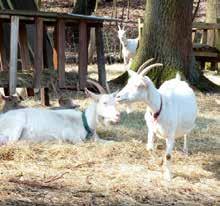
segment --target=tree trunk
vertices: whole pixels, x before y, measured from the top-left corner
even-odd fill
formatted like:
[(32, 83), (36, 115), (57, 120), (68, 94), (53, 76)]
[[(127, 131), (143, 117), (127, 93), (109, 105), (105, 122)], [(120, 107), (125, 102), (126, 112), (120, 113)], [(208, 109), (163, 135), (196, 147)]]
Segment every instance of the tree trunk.
[[(91, 28), (90, 31), (90, 38), (88, 52), (88, 63), (93, 63), (93, 59), (96, 49), (96, 43), (95, 32), (95, 28)], [(99, 0), (97, 0), (96, 3), (94, 10), (95, 11), (91, 14), (96, 15), (97, 10), (98, 8)]]
[(96, 2), (96, 0), (86, 0), (88, 1), (82, 0), (77, 0), (76, 2), (75, 0), (73, 11), (72, 13), (82, 14), (87, 15), (91, 15), (95, 8)]
[(154, 57), (157, 61), (162, 63), (167, 66), (163, 69), (158, 70), (154, 70), (154, 75), (153, 76), (157, 83), (160, 84), (162, 79), (162, 74), (169, 78), (174, 76), (176, 72), (174, 69), (181, 70), (187, 76), (190, 69), (192, 69), (192, 43), (191, 39), (192, 17), (192, 11), (193, 1), (191, 0), (180, 1), (172, 0), (166, 0), (166, 4), (161, 0), (148, 0), (146, 5), (143, 30), (142, 37), (138, 51), (136, 56), (133, 62), (132, 67), (135, 71), (146, 59)]
[(145, 11), (143, 32), (137, 54), (132, 63), (132, 69), (136, 71), (140, 65), (148, 59), (154, 57), (156, 61), (164, 64), (163, 69), (154, 69), (148, 74), (155, 83), (157, 87), (166, 80), (174, 77), (177, 71), (184, 75), (190, 83), (203, 90), (204, 90), (204, 85), (207, 85), (206, 91), (219, 90), (217, 86), (203, 77), (199, 69), (195, 69), (195, 59), (193, 54), (191, 37), (192, 33), (192, 18), (193, 0), (175, 1), (177, 0), (147, 0)]
[[(86, 15), (90, 15), (94, 12), (96, 5), (96, 0), (86, 0), (88, 1), (82, 0), (74, 0), (73, 4), (73, 8), (72, 13)], [(73, 35), (73, 41), (76, 43), (78, 43), (79, 37), (79, 33), (77, 28), (73, 30), (73, 28), (72, 28), (68, 30), (68, 34), (66, 35)], [(66, 37), (69, 39), (71, 38)], [(89, 37), (89, 34), (88, 35)]]

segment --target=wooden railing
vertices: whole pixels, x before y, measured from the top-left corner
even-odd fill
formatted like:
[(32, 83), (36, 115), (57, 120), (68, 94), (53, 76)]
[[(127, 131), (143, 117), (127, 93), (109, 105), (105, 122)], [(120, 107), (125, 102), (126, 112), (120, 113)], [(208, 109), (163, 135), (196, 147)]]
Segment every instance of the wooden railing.
[(218, 62), (220, 62), (220, 52), (218, 48), (219, 43), (217, 42), (220, 41), (220, 24), (206, 23), (193, 23), (192, 34), (192, 36), (193, 48), (196, 60), (200, 63), (202, 71), (205, 67), (205, 63), (210, 61), (211, 65), (212, 70), (218, 70)]
[[(79, 79), (76, 83), (80, 89), (85, 89), (87, 79), (88, 55), (88, 31), (91, 27), (95, 27), (96, 37), (96, 41), (99, 83), (104, 87), (106, 87), (106, 79), (104, 55), (104, 51), (102, 27), (104, 21), (111, 21), (111, 19), (107, 18), (60, 13), (13, 10), (0, 10), (0, 61), (3, 71), (0, 75), (0, 87), (7, 87), (7, 81), (4, 81), (4, 73), (9, 73), (9, 91), (10, 95), (14, 94), (18, 83), (17, 63), (18, 61), (17, 55), (19, 50), (22, 66), (22, 71), (30, 72), (28, 79), (30, 79), (33, 74), (33, 80), (30, 80), (30, 85), (26, 85), (25, 87), (36, 88), (43, 88), (48, 84), (43, 82), (42, 81), (42, 75), (45, 75), (44, 56), (45, 49), (44, 41), (45, 37), (43, 36), (45, 28), (49, 26), (54, 28), (54, 39), (55, 39), (53, 51), (53, 68), (58, 71), (58, 76), (59, 86), (62, 88), (66, 86), (65, 78), (66, 74), (65, 69), (65, 26), (78, 27), (79, 35), (79, 69), (78, 75)], [(28, 39), (26, 25), (33, 25), (35, 29), (35, 36), (34, 59), (33, 66), (30, 59), (28, 45)], [(10, 24), (11, 36), (9, 44), (10, 44), (10, 57), (8, 60), (5, 49), (2, 43), (4, 34), (3, 27), (5, 23)], [(20, 75), (19, 79), (23, 77)], [(21, 75), (25, 76), (25, 73)], [(46, 94), (42, 96), (48, 96)]]
[[(196, 60), (201, 64), (201, 69), (205, 69), (205, 62), (210, 62), (212, 68), (218, 69), (218, 62), (220, 62), (220, 52), (216, 45), (220, 45), (220, 24), (208, 23), (198, 22), (194, 22), (192, 28), (192, 36), (193, 48)], [(142, 21), (139, 18), (138, 22), (138, 26), (139, 36), (141, 36), (143, 25)]]

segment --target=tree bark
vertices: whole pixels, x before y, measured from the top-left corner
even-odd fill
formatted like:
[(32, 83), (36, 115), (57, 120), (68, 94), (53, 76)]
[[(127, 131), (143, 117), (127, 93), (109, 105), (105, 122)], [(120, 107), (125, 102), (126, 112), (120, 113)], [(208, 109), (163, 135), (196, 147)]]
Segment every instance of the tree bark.
[[(90, 15), (94, 12), (96, 5), (96, 0), (74, 0), (73, 4), (73, 8), (72, 13), (86, 15)], [(73, 37), (73, 41), (76, 43), (78, 43), (79, 38), (79, 34), (78, 29), (72, 29), (72, 28), (68, 30), (67, 38), (67, 39), (71, 39), (68, 36), (71, 35), (75, 36)], [(89, 38), (89, 33), (88, 36)]]
[[(189, 82), (201, 90), (212, 91), (219, 91), (219, 87), (204, 77), (198, 68), (196, 70), (196, 62), (193, 54), (191, 37), (192, 33), (192, 20), (193, 0), (175, 1), (177, 0), (147, 0), (145, 11), (143, 33), (137, 53), (132, 63), (132, 69), (136, 71), (140, 65), (148, 59), (154, 57), (156, 61), (164, 64), (163, 69), (154, 69), (148, 74), (155, 83), (157, 87), (163, 83), (166, 80), (174, 77), (177, 71), (184, 75)], [(204, 85), (208, 87), (205, 89)]]
[(169, 76), (175, 76), (175, 69), (181, 70), (187, 77), (192, 65), (192, 44), (191, 37), (192, 19), (192, 15), (193, 1), (191, 0), (180, 1), (170, 0), (166, 0), (166, 4), (163, 0), (148, 0), (145, 9), (144, 24), (142, 36), (137, 54), (132, 64), (132, 67), (135, 71), (146, 59), (154, 57), (157, 61), (162, 63), (167, 66), (160, 71), (156, 70), (150, 73), (155, 73), (154, 78), (159, 85), (162, 81), (158, 81), (158, 76), (161, 76), (163, 73)]
[(88, 1), (82, 0), (77, 0), (74, 5), (74, 7), (72, 12), (74, 13), (87, 15), (91, 15), (95, 8), (96, 2), (96, 0), (86, 0)]

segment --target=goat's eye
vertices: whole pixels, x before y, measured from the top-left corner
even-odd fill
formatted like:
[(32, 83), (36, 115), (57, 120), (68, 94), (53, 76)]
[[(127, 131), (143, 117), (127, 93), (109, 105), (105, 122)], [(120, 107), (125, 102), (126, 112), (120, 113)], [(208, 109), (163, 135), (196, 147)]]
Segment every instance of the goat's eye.
[(107, 102), (103, 102), (104, 105), (107, 105)]

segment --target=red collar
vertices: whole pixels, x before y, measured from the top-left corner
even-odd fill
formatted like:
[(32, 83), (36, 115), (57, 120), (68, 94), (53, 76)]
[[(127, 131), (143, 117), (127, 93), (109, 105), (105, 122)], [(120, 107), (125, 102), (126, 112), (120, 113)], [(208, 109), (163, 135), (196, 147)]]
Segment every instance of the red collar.
[(160, 102), (160, 107), (158, 111), (152, 115), (155, 121), (156, 121), (160, 114), (162, 109), (162, 98), (160, 94), (160, 98), (161, 102), (160, 100), (161, 104)]

